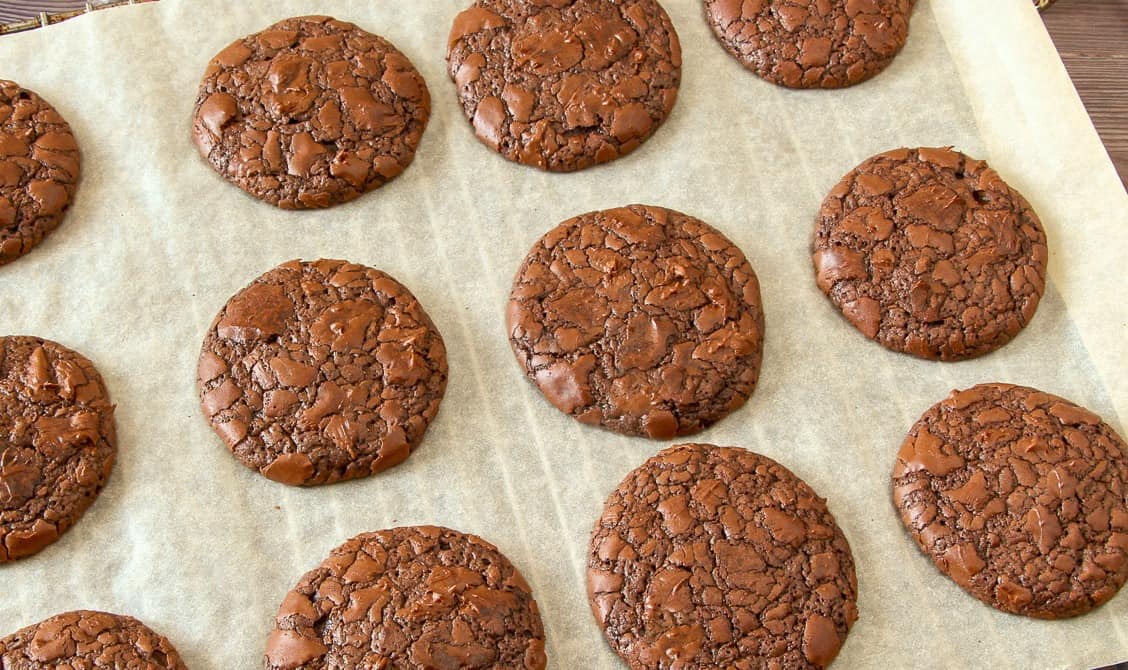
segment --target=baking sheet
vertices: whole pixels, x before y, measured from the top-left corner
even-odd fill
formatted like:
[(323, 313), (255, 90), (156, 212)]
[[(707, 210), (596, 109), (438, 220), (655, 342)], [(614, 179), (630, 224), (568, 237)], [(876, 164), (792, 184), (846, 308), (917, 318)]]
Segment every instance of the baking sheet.
[[(0, 568), (0, 634), (69, 608), (97, 608), (133, 614), (171, 638), (193, 669), (256, 668), (281, 595), (335, 546), (359, 532), (403, 524), (436, 523), (483, 535), (501, 548), (528, 577), (543, 612), (551, 668), (621, 668), (588, 612), (583, 581), (586, 541), (605, 497), (627, 472), (665, 445), (584, 427), (555, 410), (525, 380), (506, 342), (503, 314), (512, 274), (532, 243), (555, 223), (580, 212), (639, 201), (695, 214), (723, 231), (744, 250), (761, 278), (767, 324), (763, 374), (757, 392), (743, 408), (695, 440), (748, 447), (785, 463), (824, 495), (853, 547), (858, 567), (861, 615), (834, 667), (1085, 668), (1128, 658), (1128, 594), (1092, 614), (1062, 623), (1027, 620), (989, 610), (939, 574), (904, 533), (890, 503), (889, 472), (902, 436), (923, 410), (953, 389), (996, 379), (1036, 386), (1089, 406), (1123, 433), (1128, 412), (1128, 306), (1121, 300), (1128, 254), (1128, 200), (1031, 5), (1026, 1), (920, 0), (906, 49), (885, 73), (861, 86), (838, 92), (792, 92), (762, 82), (722, 52), (702, 18), (700, 0), (663, 0), (681, 37), (685, 61), (680, 99), (665, 127), (631, 156), (579, 174), (550, 175), (508, 163), (477, 143), (457, 104), (443, 64), (448, 26), (467, 0), (221, 2), (167, 0), (99, 13), (0, 40), (0, 75), (39, 91), (68, 118), (82, 146), (85, 172), (75, 206), (60, 229), (27, 257), (0, 269), (0, 331), (51, 337), (88, 355), (101, 370), (117, 407), (120, 457), (108, 487), (78, 526), (38, 556)], [(234, 460), (200, 415), (194, 388), (194, 365), (205, 328), (227, 298), (263, 271), (294, 257), (345, 258), (386, 270), (413, 289), (445, 336), (451, 373), (446, 399), (421, 448), (405, 464), (370, 479), (309, 490), (287, 488), (253, 474)], [(1051, 243), (1050, 283), (1036, 318), (1014, 342), (991, 356), (960, 364), (936, 364), (886, 352), (855, 332), (816, 289), (807, 252), (813, 217), (824, 194), (851, 166), (892, 146), (949, 145), (989, 159), (1040, 211)], [(256, 202), (223, 181), (199, 157), (189, 135), (197, 81), (210, 57), (232, 40), (290, 15), (330, 12), (390, 39), (414, 61), (429, 83), (435, 110), (415, 162), (400, 178), (376, 192), (328, 211), (291, 213)]]

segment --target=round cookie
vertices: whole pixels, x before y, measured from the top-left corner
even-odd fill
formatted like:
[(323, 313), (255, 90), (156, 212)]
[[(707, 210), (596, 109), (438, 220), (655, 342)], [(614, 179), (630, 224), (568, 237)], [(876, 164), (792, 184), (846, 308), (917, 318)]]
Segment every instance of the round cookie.
[(111, 472), (117, 450), (113, 412), (103, 380), (89, 359), (61, 345), (34, 336), (0, 336), (0, 564), (32, 555), (46, 547), (77, 522), (99, 494)]
[(583, 422), (627, 434), (663, 439), (698, 432), (741, 406), (753, 392), (759, 375), (764, 327), (758, 281), (744, 254), (719, 232), (695, 218), (661, 207), (633, 205), (626, 207), (587, 213), (561, 223), (537, 241), (517, 273), (507, 309), (507, 326), (513, 351), (529, 377), (555, 407)]
[(305, 574), (283, 600), (275, 619), (276, 625), (267, 640), (265, 657), (267, 670), (327, 670), (333, 668), (394, 668), (425, 670), (455, 670), (461, 668), (490, 668), (494, 670), (541, 670), (545, 669), (544, 633), (537, 605), (523, 576), (497, 548), (478, 537), (434, 526), (403, 527), (359, 535), (333, 550), (319, 567)]
[(168, 640), (132, 617), (93, 611), (74, 611), (53, 616), (0, 640), (0, 666), (6, 670), (45, 670), (49, 668), (143, 668), (147, 670), (187, 670), (176, 650)]
[(255, 197), (285, 209), (323, 208), (346, 202), (379, 187), (396, 177), (411, 163), (430, 116), (430, 98), (426, 84), (411, 62), (388, 41), (348, 23), (323, 16), (290, 18), (232, 43), (211, 60), (201, 83), (193, 117), (193, 136), (201, 153), (223, 177)]
[(448, 374), (444, 342), (427, 314), (408, 289), (383, 272), (341, 260), (291, 261), (266, 272), (230, 299), (211, 324), (201, 350), (196, 381), (203, 411), (211, 426), (241, 462), (273, 480), (292, 485), (317, 485), (366, 476), (403, 462), (418, 445), (444, 394)]
[(8, 263), (28, 252), (59, 224), (75, 194), (80, 174), (80, 156), (78, 146), (68, 124), (52, 106), (32, 91), (22, 88), (14, 82), (0, 79), (0, 265)]
[(555, 172), (570, 172), (612, 160), (635, 150), (662, 124), (675, 104), (682, 71), (679, 39), (669, 18), (657, 0), (572, 0), (551, 2), (522, 0), (476, 0), (473, 6), (457, 15), (450, 33), (447, 53), (448, 69), (464, 111), (480, 140), (509, 160)]
[(846, 175), (824, 200), (816, 222), (812, 257), (819, 287), (857, 329), (886, 348), (928, 359), (961, 360), (989, 353), (1010, 341), (1032, 318), (1046, 286), (1047, 240), (1038, 218), (1024, 198), (1001, 179), (987, 164), (946, 148), (897, 149), (870, 158)]
[(704, 0), (706, 17), (716, 36), (727, 51), (747, 68), (769, 82), (785, 87), (830, 89), (850, 86), (869, 79), (884, 70), (902, 48), (907, 40), (909, 21), (915, 0)]
[(587, 584), (592, 611), (612, 648), (635, 670), (669, 668), (704, 670), (715, 668), (822, 668), (833, 661), (857, 616), (857, 585), (851, 549), (823, 500), (809, 486), (776, 461), (743, 449), (686, 443), (663, 450), (630, 473), (607, 500), (592, 534), (588, 557)]
[(893, 471), (893, 499), (910, 534), (941, 571), (979, 600), (1005, 612), (1046, 619), (1057, 619), (1085, 613), (1112, 598), (1128, 578), (1128, 444), (1094, 414), (1064, 399), (1026, 387), (994, 383), (954, 392), (925, 412), (912, 428), (901, 447)]

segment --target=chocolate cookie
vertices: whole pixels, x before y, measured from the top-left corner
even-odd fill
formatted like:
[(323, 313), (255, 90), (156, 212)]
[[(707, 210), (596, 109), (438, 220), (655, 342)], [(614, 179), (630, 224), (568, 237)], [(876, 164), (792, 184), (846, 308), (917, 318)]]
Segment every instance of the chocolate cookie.
[(893, 499), (909, 532), (939, 569), (976, 598), (1004, 612), (1052, 620), (1082, 614), (1113, 598), (1128, 576), (1128, 445), (1096, 415), (1061, 398), (1026, 387), (985, 383), (964, 391), (953, 391), (946, 399), (930, 408), (915, 424), (902, 444), (893, 472)]
[(628, 154), (648, 138), (668, 116), (675, 102), (680, 81), (681, 56), (679, 40), (668, 15), (656, 0), (569, 0), (563, 1), (479, 0), (456, 17), (450, 34), (447, 54), (448, 68), (464, 110), (479, 139), (509, 160), (555, 172), (572, 172)]
[(28, 252), (59, 224), (75, 193), (80, 174), (80, 158), (78, 146), (68, 124), (53, 107), (35, 93), (21, 87), (14, 82), (0, 79), (0, 265), (10, 262)]
[(766, 457), (738, 448), (686, 443), (662, 451), (629, 474), (607, 500), (592, 535), (588, 559), (587, 583), (591, 608), (610, 645), (634, 670), (676, 668), (687, 670), (719, 668), (822, 668), (833, 661), (857, 616), (857, 585), (851, 549), (821, 497), (785, 467)]
[(117, 450), (113, 413), (101, 376), (87, 358), (54, 342), (34, 337), (0, 336), (0, 563), (33, 555), (54, 541), (80, 518), (100, 492), (110, 475)]
[(764, 324), (757, 278), (741, 251), (715, 229), (692, 217), (660, 207), (633, 205), (627, 207), (588, 213), (563, 222), (538, 241), (518, 271), (508, 305), (507, 322), (513, 352), (531, 380), (557, 408), (583, 422), (627, 434), (663, 439), (700, 431), (741, 406), (754, 391), (760, 369)]
[(420, 442), (442, 399), (448, 377), (444, 341), (424, 310), (408, 289), (381, 271), (339, 260), (291, 261), (265, 273), (229, 300), (208, 329), (200, 355), (197, 380), (202, 409), (211, 426), (241, 462), (273, 480), (294, 485), (314, 485), (367, 476), (402, 462)]
[(334, 550), (319, 567), (307, 573), (285, 597), (276, 615), (276, 627), (266, 642), (266, 667), (270, 670), (326, 670), (338, 668), (390, 668), (428, 670), (454, 670), (462, 668), (490, 668), (494, 670), (544, 670), (546, 663), (542, 622), (529, 586), (515, 567), (494, 546), (476, 536), (433, 526), (404, 527), (359, 535)]
[(411, 163), (431, 113), (427, 85), (410, 61), (389, 42), (348, 23), (319, 15), (287, 19), (229, 45), (210, 62), (200, 86), (193, 121), (193, 134), (200, 152), (222, 176), (255, 197), (285, 209), (323, 208), (351, 200), (392, 180)]
[(988, 353), (1008, 343), (1032, 318), (1045, 288), (1047, 260), (1046, 237), (1038, 218), (1024, 198), (1001, 179), (987, 164), (946, 148), (897, 149), (870, 158), (846, 175), (825, 199), (816, 221), (813, 256), (818, 286), (860, 332), (889, 349), (929, 359), (962, 360)]
[(101, 668), (187, 670), (177, 651), (169, 641), (132, 617), (93, 611), (74, 611), (53, 616), (0, 640), (0, 666), (5, 670), (45, 670), (49, 668), (86, 669)]
[(747, 68), (769, 82), (792, 88), (840, 88), (860, 83), (883, 71), (904, 46), (908, 35), (909, 19), (916, 0), (704, 0), (707, 19), (723, 47)]

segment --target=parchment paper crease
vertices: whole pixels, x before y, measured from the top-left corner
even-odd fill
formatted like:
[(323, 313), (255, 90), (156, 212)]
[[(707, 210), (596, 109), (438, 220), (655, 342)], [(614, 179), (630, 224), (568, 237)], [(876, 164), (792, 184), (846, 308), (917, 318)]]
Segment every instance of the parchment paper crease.
[[(117, 407), (120, 458), (106, 490), (77, 527), (39, 556), (0, 568), (0, 634), (74, 607), (107, 609), (136, 615), (172, 639), (193, 669), (256, 668), (280, 597), (333, 547), (356, 533), (401, 524), (436, 523), (483, 535), (504, 550), (530, 581), (544, 615), (551, 668), (621, 668), (590, 615), (582, 578), (587, 539), (605, 496), (627, 472), (664, 445), (584, 427), (550, 407), (524, 379), (507, 346), (502, 315), (512, 275), (533, 241), (563, 218), (593, 209), (644, 201), (683, 210), (720, 228), (744, 250), (761, 278), (768, 327), (762, 380), (750, 403), (696, 440), (747, 447), (782, 461), (826, 496), (858, 559), (861, 613), (835, 668), (1085, 668), (1128, 658), (1128, 594), (1081, 619), (1050, 623), (1008, 616), (982, 606), (937, 572), (903, 531), (890, 503), (890, 468), (902, 436), (922, 411), (954, 388), (998, 380), (1034, 385), (1089, 406), (1123, 433), (1128, 412), (1128, 304), (1122, 298), (1128, 254), (1128, 200), (1032, 7), (1026, 0), (921, 0), (914, 14), (908, 46), (887, 71), (866, 84), (838, 92), (789, 92), (761, 81), (724, 53), (705, 24), (699, 0), (664, 0), (684, 46), (683, 86), (669, 122), (635, 154), (606, 166), (572, 175), (549, 175), (508, 163), (479, 144), (459, 110), (443, 61), (449, 24), (468, 0), (221, 2), (167, 0), (93, 14), (42, 30), (0, 38), (0, 75), (39, 91), (68, 118), (82, 146), (85, 175), (73, 209), (60, 229), (27, 257), (0, 269), (0, 331), (51, 337), (88, 355), (102, 371)], [(436, 321), (449, 347), (451, 378), (445, 401), (421, 448), (402, 466), (367, 480), (311, 490), (290, 489), (253, 474), (232, 458), (201, 417), (194, 388), (194, 367), (204, 330), (225, 299), (263, 271), (292, 258), (345, 258), (386, 270), (410, 287)], [(825, 192), (852, 166), (875, 152), (904, 145), (950, 145), (988, 159), (1041, 213), (1051, 244), (1050, 286), (1034, 321), (1015, 341), (994, 355), (960, 364), (936, 364), (886, 352), (856, 333), (817, 291), (808, 254), (813, 217)], [(257, 202), (225, 183), (200, 159), (189, 137), (197, 81), (210, 57), (234, 39), (291, 15), (329, 13), (389, 38), (414, 61), (429, 83), (435, 110), (415, 163), (394, 183), (345, 206), (321, 212), (287, 213)]]

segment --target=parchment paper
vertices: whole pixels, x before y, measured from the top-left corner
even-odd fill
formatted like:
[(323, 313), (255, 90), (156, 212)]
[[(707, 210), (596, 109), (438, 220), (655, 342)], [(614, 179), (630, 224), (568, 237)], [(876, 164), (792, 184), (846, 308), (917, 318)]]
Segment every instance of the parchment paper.
[[(1128, 594), (1079, 619), (1050, 623), (1008, 616), (981, 605), (936, 571), (902, 529), (890, 502), (890, 470), (901, 439), (920, 412), (955, 388), (996, 380), (1028, 384), (1068, 397), (1096, 411), (1123, 434), (1128, 400), (1124, 258), (1128, 258), (1128, 200), (1029, 1), (921, 0), (906, 49), (885, 73), (861, 86), (838, 92), (791, 92), (762, 82), (723, 52), (705, 24), (699, 0), (663, 0), (682, 39), (685, 61), (680, 99), (667, 124), (633, 156), (579, 174), (549, 175), (508, 163), (477, 143), (457, 104), (443, 62), (449, 24), (467, 0), (225, 2), (164, 0), (157, 4), (110, 10), (0, 41), (0, 75), (39, 91), (69, 119), (82, 146), (85, 172), (75, 206), (60, 229), (28, 257), (0, 269), (0, 331), (50, 337), (83, 352), (99, 366), (117, 406), (120, 458), (107, 488), (79, 525), (39, 556), (0, 568), (0, 634), (69, 608), (97, 608), (136, 615), (172, 639), (192, 669), (256, 668), (280, 597), (333, 547), (359, 532), (403, 524), (436, 523), (483, 535), (498, 545), (525, 573), (542, 608), (551, 668), (620, 668), (589, 613), (583, 582), (585, 545), (604, 498), (626, 473), (664, 445), (587, 428), (556, 411), (525, 381), (506, 341), (502, 315), (512, 275), (531, 244), (555, 223), (580, 212), (635, 202), (661, 204), (698, 216), (722, 230), (744, 250), (761, 278), (767, 325), (763, 377), (750, 403), (695, 440), (744, 446), (782, 461), (828, 498), (858, 560), (861, 615), (835, 667), (1083, 668), (1128, 658)], [(449, 350), (451, 377), (445, 401), (421, 448), (404, 465), (367, 480), (302, 491), (270, 482), (239, 465), (202, 420), (194, 388), (194, 366), (205, 328), (226, 299), (260, 273), (295, 256), (345, 258), (387, 270), (411, 288), (441, 328)], [(846, 171), (871, 154), (896, 146), (949, 145), (988, 159), (1040, 211), (1051, 242), (1050, 285), (1034, 321), (1010, 346), (977, 361), (941, 365), (887, 352), (855, 332), (816, 289), (808, 253), (813, 217), (824, 194)], [(435, 110), (415, 163), (395, 182), (348, 205), (321, 212), (287, 213), (253, 200), (224, 182), (200, 159), (189, 137), (197, 80), (211, 56), (234, 39), (286, 16), (328, 12), (389, 38), (414, 61), (429, 83)]]

